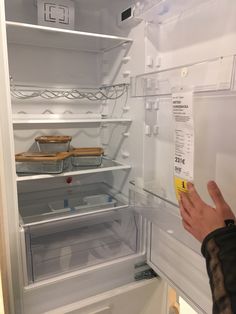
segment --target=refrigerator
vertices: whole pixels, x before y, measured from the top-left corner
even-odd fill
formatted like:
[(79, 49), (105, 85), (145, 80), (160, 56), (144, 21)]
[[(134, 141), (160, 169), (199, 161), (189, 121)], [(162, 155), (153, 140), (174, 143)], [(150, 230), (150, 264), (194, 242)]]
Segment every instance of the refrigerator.
[[(216, 181), (232, 209), (236, 208), (235, 189), (236, 183), (234, 135), (236, 114), (235, 71), (236, 37), (236, 3), (232, 0), (145, 0), (141, 1), (125, 0), (5, 0), (0, 2), (0, 94), (1, 104), (0, 127), (0, 170), (2, 261), (2, 272), (9, 313), (14, 314), (127, 314), (210, 314), (212, 306), (211, 295), (204, 259), (200, 251), (202, 245), (184, 230), (178, 208), (177, 191), (186, 190), (186, 181), (193, 181), (201, 196), (207, 203), (212, 204), (205, 186), (210, 179)], [(55, 148), (68, 154), (63, 158), (50, 144), (45, 150), (36, 138), (49, 137), (71, 138)], [(78, 148), (99, 148), (103, 153), (98, 157), (76, 157), (75, 152)], [(44, 153), (54, 161), (32, 162), (27, 159)]]

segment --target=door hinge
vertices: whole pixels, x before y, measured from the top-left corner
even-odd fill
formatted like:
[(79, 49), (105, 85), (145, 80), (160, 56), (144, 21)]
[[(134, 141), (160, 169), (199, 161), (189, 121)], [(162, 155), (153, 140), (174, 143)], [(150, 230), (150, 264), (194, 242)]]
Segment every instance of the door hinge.
[(154, 271), (148, 264), (141, 262), (143, 263), (137, 263), (135, 266), (135, 281), (145, 280), (146, 279), (150, 279), (158, 276)]

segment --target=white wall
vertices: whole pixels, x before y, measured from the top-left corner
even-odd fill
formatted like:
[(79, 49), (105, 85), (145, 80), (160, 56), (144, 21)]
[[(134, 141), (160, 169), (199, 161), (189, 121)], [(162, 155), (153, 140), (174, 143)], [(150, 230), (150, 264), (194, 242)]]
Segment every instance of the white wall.
[(180, 297), (179, 299), (180, 309), (180, 314), (198, 314), (184, 299)]

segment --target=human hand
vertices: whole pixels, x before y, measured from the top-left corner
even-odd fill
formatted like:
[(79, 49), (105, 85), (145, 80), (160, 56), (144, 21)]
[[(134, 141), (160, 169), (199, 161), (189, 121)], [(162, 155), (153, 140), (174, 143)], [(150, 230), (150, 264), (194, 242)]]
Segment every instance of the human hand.
[(179, 205), (180, 205), (180, 212), (183, 220), (182, 221), (184, 228), (190, 233), (198, 240), (202, 242), (203, 240), (208, 234), (217, 229), (225, 226), (225, 219), (231, 219), (235, 220), (235, 217), (229, 206), (225, 201), (222, 195), (220, 190), (217, 185), (214, 181), (210, 181), (207, 185), (209, 195), (210, 195), (215, 205), (215, 208), (210, 206), (203, 201), (200, 197), (192, 183), (187, 184), (188, 189), (188, 193), (181, 193)]

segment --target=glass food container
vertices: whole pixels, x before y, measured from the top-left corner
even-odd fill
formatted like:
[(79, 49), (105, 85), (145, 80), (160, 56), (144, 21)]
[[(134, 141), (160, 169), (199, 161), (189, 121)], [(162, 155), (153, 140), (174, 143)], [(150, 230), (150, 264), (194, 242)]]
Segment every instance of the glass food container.
[(104, 153), (104, 152), (103, 148), (99, 147), (89, 147), (85, 148), (74, 148), (71, 152), (71, 162), (73, 167), (98, 167), (102, 165), (102, 160)]
[(16, 172), (19, 174), (57, 174), (61, 173), (69, 167), (70, 163), (70, 153), (66, 152), (56, 153), (46, 154), (48, 153), (33, 153), (28, 152), (15, 155), (16, 165)]

